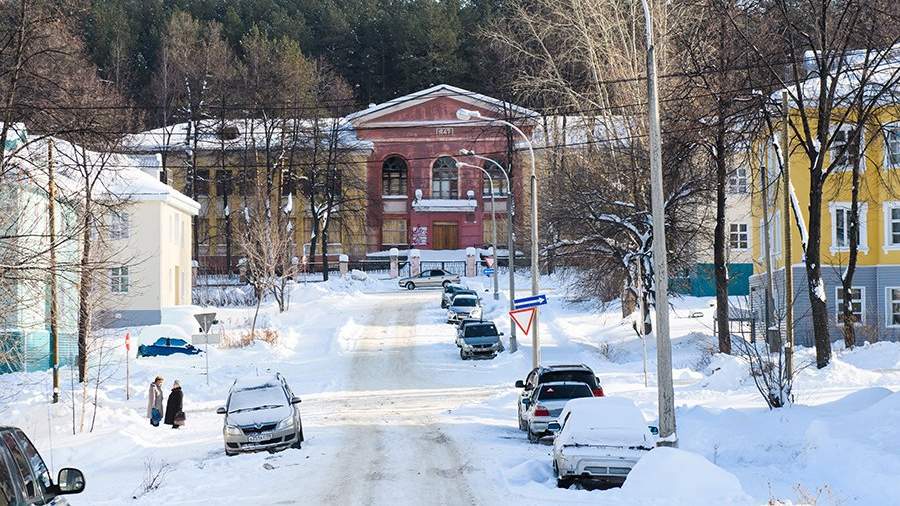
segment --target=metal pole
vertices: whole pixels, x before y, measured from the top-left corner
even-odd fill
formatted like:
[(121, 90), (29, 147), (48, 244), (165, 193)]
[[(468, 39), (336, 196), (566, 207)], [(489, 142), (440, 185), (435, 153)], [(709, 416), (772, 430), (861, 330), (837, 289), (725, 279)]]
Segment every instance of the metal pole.
[[(489, 123), (497, 123), (507, 126), (518, 134), (524, 139), (530, 153), (531, 179), (531, 263), (532, 295), (537, 296), (540, 290), (538, 211), (538, 198), (537, 194), (536, 161), (532, 144), (530, 138), (518, 127), (512, 123), (501, 119), (482, 117), (478, 111), (471, 111), (464, 109), (459, 109), (456, 116), (463, 121), (467, 121), (473, 118), (478, 118)], [(540, 363), (540, 348), (538, 311), (536, 310), (533, 317), (532, 351), (533, 367), (537, 368)]]
[(494, 259), (493, 278), (493, 296), (494, 300), (499, 300), (499, 286), (497, 270), (497, 261), (496, 224), (496, 217), (495, 196), (492, 176), (491, 176), (487, 170), (479, 166), (463, 162), (459, 162), (459, 165), (476, 168), (482, 171), (488, 179), (491, 190), (490, 196), (491, 200), (492, 226), (492, 254)]
[[(503, 175), (507, 184), (507, 235), (508, 257), (509, 305), (510, 311), (514, 310), (515, 288), (514, 270), (515, 260), (514, 221), (515, 214), (514, 197), (508, 173), (500, 163), (493, 159), (472, 153), (474, 157), (491, 163), (499, 169)], [(509, 349), (510, 353), (515, 353), (517, 350), (516, 325), (510, 316), (510, 328)]]
[(783, 164), (783, 186), (784, 196), (783, 204), (784, 208), (783, 217), (785, 284), (785, 339), (784, 348), (786, 377), (791, 379), (793, 372), (793, 301), (794, 293), (793, 289), (790, 214), (791, 210), (790, 181), (790, 160), (788, 96), (786, 91), (782, 91), (782, 106), (784, 111), (783, 128), (783, 140), (784, 146), (782, 154)]
[(59, 377), (59, 372), (58, 301), (56, 245), (56, 211), (55, 205), (56, 195), (55, 172), (53, 161), (53, 142), (51, 138), (48, 142), (48, 214), (49, 242), (49, 259), (50, 319), (50, 325), (51, 363), (53, 379), (52, 404), (58, 403), (60, 390)]
[(648, 0), (642, 0), (642, 6), (645, 19), (645, 28), (647, 48), (647, 60), (649, 119), (651, 195), (653, 241), (652, 248), (654, 270), (657, 354), (658, 398), (660, 441), (660, 446), (677, 446), (677, 440), (674, 405), (674, 394), (672, 373), (671, 344), (669, 332), (668, 297), (668, 283), (665, 228), (665, 216), (662, 165), (662, 150), (659, 118), (655, 50), (653, 39), (653, 22)]

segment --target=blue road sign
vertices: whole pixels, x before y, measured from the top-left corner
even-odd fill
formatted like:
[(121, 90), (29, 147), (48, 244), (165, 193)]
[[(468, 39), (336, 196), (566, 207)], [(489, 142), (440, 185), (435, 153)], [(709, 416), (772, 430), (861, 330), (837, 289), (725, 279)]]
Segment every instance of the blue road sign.
[(543, 294), (539, 294), (539, 295), (521, 298), (514, 300), (514, 309), (524, 309), (534, 307), (541, 305), (545, 305), (547, 302), (546, 296)]
[(487, 268), (483, 269), (483, 274), (486, 276), (490, 276), (494, 274), (495, 270), (492, 268)]

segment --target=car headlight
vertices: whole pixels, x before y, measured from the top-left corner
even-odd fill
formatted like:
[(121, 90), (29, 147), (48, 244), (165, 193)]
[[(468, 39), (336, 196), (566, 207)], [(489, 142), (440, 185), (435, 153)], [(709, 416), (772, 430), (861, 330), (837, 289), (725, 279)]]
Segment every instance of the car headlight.
[(225, 434), (228, 435), (235, 436), (239, 436), (243, 434), (243, 433), (240, 428), (236, 426), (226, 425), (225, 428)]
[(277, 425), (275, 430), (285, 430), (293, 427), (294, 423), (293, 417), (291, 416), (280, 421)]

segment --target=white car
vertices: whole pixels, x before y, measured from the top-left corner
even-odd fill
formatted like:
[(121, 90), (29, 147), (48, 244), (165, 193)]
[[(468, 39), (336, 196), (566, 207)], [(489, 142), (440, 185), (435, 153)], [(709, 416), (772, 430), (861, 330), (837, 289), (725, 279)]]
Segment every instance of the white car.
[(480, 318), (482, 314), (482, 309), (478, 297), (474, 295), (461, 294), (453, 298), (452, 304), (448, 307), (447, 318), (447, 323), (455, 323), (467, 318)]
[(586, 383), (570, 381), (560, 381), (540, 384), (533, 390), (531, 395), (522, 401), (523, 406), (525, 409), (523, 418), (527, 433), (529, 442), (536, 443), (545, 437), (555, 435), (549, 424), (556, 421), (569, 400), (594, 396), (591, 387)]
[(553, 465), (559, 487), (568, 488), (575, 483), (605, 487), (622, 485), (628, 474), (637, 462), (656, 445), (657, 437), (653, 433), (655, 428), (648, 426), (641, 412), (630, 399), (618, 397), (577, 398), (568, 402), (560, 414), (558, 422), (551, 424), (550, 429), (558, 431), (553, 446)]

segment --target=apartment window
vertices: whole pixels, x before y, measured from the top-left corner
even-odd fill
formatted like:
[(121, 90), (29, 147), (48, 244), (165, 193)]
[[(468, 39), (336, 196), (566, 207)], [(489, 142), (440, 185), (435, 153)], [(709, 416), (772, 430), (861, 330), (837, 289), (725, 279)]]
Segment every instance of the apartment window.
[[(832, 222), (832, 241), (831, 252), (848, 251), (850, 247), (850, 224), (851, 218), (850, 203), (831, 203), (830, 207)], [(866, 236), (866, 217), (867, 215), (866, 204), (859, 204), (858, 228), (857, 233), (859, 250), (864, 253), (867, 252)]]
[(384, 219), (382, 226), (382, 244), (387, 245), (403, 245), (407, 244), (407, 221), (404, 219)]
[(431, 196), (435, 199), (456, 199), (458, 196), (458, 169), (456, 160), (448, 156), (442, 156), (435, 161), (432, 168), (432, 189)]
[(887, 323), (886, 321), (887, 326), (900, 326), (900, 287), (889, 287), (886, 289), (887, 293), (886, 301), (887, 305)]
[(747, 193), (749, 188), (748, 171), (746, 167), (739, 167), (731, 171), (733, 172), (729, 175), (728, 184), (728, 193), (741, 194)]
[(391, 156), (384, 160), (383, 164), (382, 173), (383, 195), (407, 195), (407, 176), (408, 170), (406, 162), (400, 156)]
[[(830, 151), (832, 167), (837, 170), (846, 170), (850, 168), (850, 160), (860, 155), (860, 147), (861, 135), (852, 141), (850, 141), (854, 129), (852, 125), (845, 125), (833, 131)], [(861, 165), (863, 160), (860, 160)]]
[[(773, 213), (768, 222), (769, 238), (768, 242), (771, 254), (775, 256), (780, 255), (783, 236), (781, 230), (781, 224), (780, 212)], [(760, 234), (760, 260), (765, 259), (765, 220), (760, 218), (760, 224), (759, 228)]]
[[(499, 249), (507, 244), (507, 221), (505, 217), (498, 217), (496, 222), (497, 232), (497, 248)], [(491, 244), (493, 233), (493, 221), (490, 215), (485, 215), (483, 219), (483, 240), (484, 244)]]
[(729, 245), (732, 250), (745, 250), (749, 248), (749, 236), (748, 225), (745, 223), (733, 223), (729, 225), (730, 230), (729, 237)]
[(900, 123), (895, 123), (895, 124), (887, 126), (885, 130), (885, 166), (892, 168), (900, 168)]
[(128, 267), (119, 267), (110, 269), (111, 293), (128, 293), (129, 287), (129, 278)]
[(491, 163), (486, 163), (484, 169), (491, 175), (490, 180), (487, 176), (483, 176), (483, 195), (487, 196), (491, 195), (492, 188), (491, 183), (493, 183), (493, 190), (495, 197), (506, 195), (508, 192), (505, 175), (501, 170)]
[(109, 238), (112, 240), (116, 240), (127, 239), (129, 236), (129, 215), (124, 212), (115, 212), (110, 216), (109, 231)]
[[(851, 312), (854, 323), (864, 323), (865, 288), (860, 287), (852, 287), (850, 292)], [(844, 290), (840, 287), (836, 287), (836, 307), (837, 309), (836, 320), (838, 324), (843, 324), (842, 317), (844, 309)]]
[(900, 249), (900, 202), (884, 202), (885, 241), (884, 245), (886, 249)]

